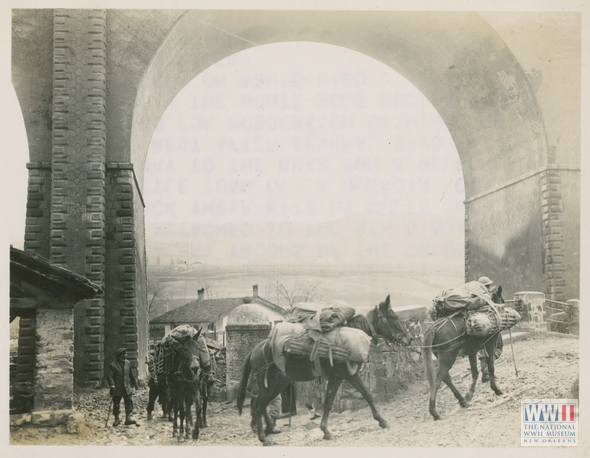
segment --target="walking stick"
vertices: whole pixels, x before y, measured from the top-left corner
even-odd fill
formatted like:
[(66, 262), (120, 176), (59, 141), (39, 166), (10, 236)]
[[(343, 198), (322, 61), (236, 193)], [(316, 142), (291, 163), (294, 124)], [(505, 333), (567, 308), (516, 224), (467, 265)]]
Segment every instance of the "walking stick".
[(511, 346), (513, 358), (514, 365), (517, 378), (519, 378), (515, 358), (513, 344), (512, 339), (511, 328), (509, 328), (509, 333)]
[(110, 417), (110, 413), (113, 402), (113, 398), (111, 395), (111, 400), (109, 405), (107, 417), (105, 424), (105, 428), (107, 427), (109, 418)]
[(291, 420), (293, 409), (293, 384), (291, 381), (290, 386), (290, 395), (289, 406), (290, 410), (289, 417), (289, 428), (291, 428)]

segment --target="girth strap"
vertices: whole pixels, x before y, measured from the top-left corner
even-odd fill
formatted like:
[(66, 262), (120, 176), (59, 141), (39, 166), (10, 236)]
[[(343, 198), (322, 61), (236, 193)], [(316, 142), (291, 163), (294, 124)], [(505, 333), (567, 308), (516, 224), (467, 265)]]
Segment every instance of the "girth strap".
[(270, 350), (268, 346), (269, 344), (268, 338), (260, 348), (265, 364), (261, 367), (254, 371), (252, 375), (257, 376), (263, 372), (265, 372), (264, 381), (265, 387), (268, 388), (268, 380), (267, 376), (269, 368), (275, 363), (271, 358), (270, 362), (266, 352)]

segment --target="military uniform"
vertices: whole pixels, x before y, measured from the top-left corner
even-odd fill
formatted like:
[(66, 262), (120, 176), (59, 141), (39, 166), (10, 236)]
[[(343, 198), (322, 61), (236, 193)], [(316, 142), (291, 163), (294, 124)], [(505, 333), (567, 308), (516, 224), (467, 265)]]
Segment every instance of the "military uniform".
[[(482, 374), (482, 382), (486, 382), (489, 381), (489, 373), (485, 347), (478, 351), (478, 357), (480, 361), (480, 365)], [(494, 347), (494, 353), (492, 357), (494, 361), (500, 358), (502, 354), (503, 348), (503, 341), (502, 336), (499, 332), (495, 338), (496, 340)], [(487, 277), (483, 276), (478, 279), (478, 282), (485, 286), (488, 290), (493, 291), (489, 289), (494, 282)]]

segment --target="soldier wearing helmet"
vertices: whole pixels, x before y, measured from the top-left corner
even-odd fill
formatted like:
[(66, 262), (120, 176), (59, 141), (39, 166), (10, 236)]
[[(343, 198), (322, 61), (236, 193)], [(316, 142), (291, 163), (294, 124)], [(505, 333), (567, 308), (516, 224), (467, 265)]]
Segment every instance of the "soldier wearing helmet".
[(493, 287), (493, 281), (488, 278), (487, 276), (483, 276), (478, 279), (478, 282), (485, 286), (488, 291), (492, 291)]
[[(478, 351), (478, 357), (480, 361), (480, 365), (482, 374), (482, 383), (489, 381), (489, 374), (486, 355), (485, 347)], [(494, 361), (500, 358), (503, 348), (503, 343), (502, 336), (499, 332), (496, 337), (496, 343), (493, 356)], [(483, 276), (478, 279), (478, 282), (485, 286), (487, 290), (491, 293), (494, 289), (493, 282), (488, 276)]]

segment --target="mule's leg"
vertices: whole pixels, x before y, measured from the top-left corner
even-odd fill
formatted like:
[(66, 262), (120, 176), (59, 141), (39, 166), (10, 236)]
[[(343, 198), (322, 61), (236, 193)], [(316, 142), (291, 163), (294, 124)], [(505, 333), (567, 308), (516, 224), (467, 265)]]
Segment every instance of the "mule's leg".
[(194, 426), (192, 434), (192, 438), (196, 441), (199, 437), (202, 420), (201, 417), (201, 406), (200, 402), (196, 402), (198, 403), (195, 403), (195, 409), (197, 417), (197, 419)]
[(289, 380), (277, 373), (277, 377), (274, 382), (274, 386), (272, 390), (268, 396), (267, 408), (264, 409), (263, 414), (265, 421), (267, 426), (265, 432), (267, 436), (281, 431), (279, 429), (275, 429), (277, 418), (273, 417), (269, 414), (269, 409), (268, 405), (278, 396), (285, 390), (289, 382)]
[(469, 355), (470, 366), (472, 378), (472, 382), (470, 388), (468, 392), (465, 396), (465, 400), (469, 402), (472, 398), (475, 391), (477, 381), (479, 374), (477, 366), (477, 352)]
[(147, 420), (152, 420), (152, 412), (154, 411), (156, 398), (158, 398), (159, 388), (155, 383), (154, 379), (152, 377), (148, 383), (149, 389), (149, 395), (147, 409)]
[(173, 404), (173, 409), (174, 413), (173, 418), (173, 437), (176, 437), (178, 434), (178, 422), (179, 410), (180, 408), (178, 399), (174, 399)]
[(447, 373), (443, 380), (445, 383), (450, 389), (458, 401), (462, 408), (463, 407), (467, 407), (467, 402), (465, 399), (454, 385), (452, 382), (452, 379), (449, 373)]
[(207, 394), (208, 389), (207, 382), (204, 382), (205, 384), (201, 394), (201, 407), (200, 412), (201, 414), (199, 420), (199, 426), (203, 428), (207, 428), (207, 416), (206, 418), (208, 399), (208, 392)]
[(324, 406), (324, 410), (321, 422), (320, 427), (324, 433), (324, 440), (332, 440), (333, 436), (328, 429), (328, 421), (330, 410), (332, 406), (335, 396), (343, 380), (344, 379), (328, 379), (327, 389), (326, 392)]
[[(201, 414), (201, 399), (200, 386), (201, 385), (197, 384), (193, 392), (192, 396), (192, 400), (195, 407), (195, 415), (196, 417), (193, 426), (192, 433), (192, 437), (194, 440), (198, 439), (200, 430), (200, 426), (202, 421)], [(192, 412), (191, 417), (192, 419)]]
[(440, 416), (436, 410), (436, 396), (442, 382), (444, 380), (457, 357), (457, 351), (452, 353), (440, 353), (438, 356), (439, 365), (438, 369), (435, 373), (433, 378), (430, 382), (430, 397), (429, 410), (435, 421), (436, 420), (440, 420)]
[(183, 436), (184, 432), (185, 424), (184, 426), (185, 418), (185, 403), (183, 398), (179, 403), (179, 414), (180, 422), (178, 434), (178, 441), (180, 441), (180, 438)]
[(252, 397), (251, 402), (251, 406), (252, 422), (256, 425), (256, 429), (260, 442), (264, 443), (267, 441), (262, 422), (262, 415), (266, 408), (267, 401), (265, 405), (261, 400), (261, 394), (266, 392), (266, 389), (264, 385), (264, 372), (257, 377), (256, 382), (258, 385), (258, 391), (259, 393), (257, 397)]
[(487, 361), (490, 380), (490, 385), (492, 389), (496, 395), (501, 395), (504, 393), (496, 386), (495, 375), (494, 352), (496, 344), (496, 339), (489, 339), (493, 342), (486, 344), (486, 347), (489, 345), (489, 348), (486, 348), (487, 357)]
[(380, 428), (389, 428), (389, 424), (380, 414), (375, 406), (373, 397), (371, 393), (361, 379), (357, 371), (353, 376), (347, 375), (346, 380), (362, 395), (369, 405), (374, 419), (378, 421)]

